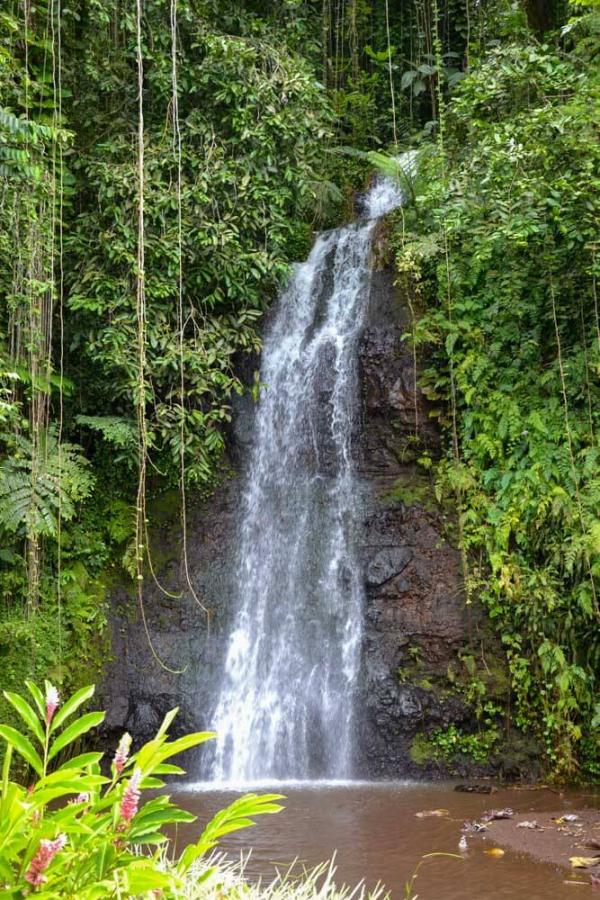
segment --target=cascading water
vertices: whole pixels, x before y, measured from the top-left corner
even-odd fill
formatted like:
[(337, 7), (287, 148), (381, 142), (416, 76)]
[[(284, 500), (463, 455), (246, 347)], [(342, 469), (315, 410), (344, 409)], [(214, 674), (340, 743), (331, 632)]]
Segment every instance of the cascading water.
[(319, 236), (307, 261), (298, 267), (280, 301), (262, 352), (261, 382), (264, 386), (257, 411), (253, 449), (248, 469), (239, 542), (239, 572), (236, 613), (226, 656), (221, 688), (212, 723), (218, 737), (211, 772), (213, 780), (242, 781), (270, 779), (346, 778), (351, 777), (353, 698), (360, 660), (363, 596), (363, 577), (356, 551), (360, 507), (352, 456), (358, 408), (357, 350), (368, 304), (371, 238), (378, 218), (402, 202), (401, 192), (391, 180), (379, 180), (365, 198), (365, 220)]

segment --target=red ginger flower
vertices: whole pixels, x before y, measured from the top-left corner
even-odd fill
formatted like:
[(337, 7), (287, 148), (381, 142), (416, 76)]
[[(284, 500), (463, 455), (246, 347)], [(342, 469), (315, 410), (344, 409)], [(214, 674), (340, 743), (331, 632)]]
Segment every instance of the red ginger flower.
[(120, 740), (113, 760), (113, 764), (116, 771), (117, 775), (121, 775), (128, 758), (132, 740), (130, 734), (126, 732), (122, 736)]
[(52, 684), (47, 684), (45, 701), (46, 707), (46, 723), (49, 727), (55, 712), (59, 705), (60, 701), (59, 694), (56, 688)]
[(126, 827), (137, 813), (140, 796), (139, 784), (142, 776), (141, 769), (136, 768), (125, 789), (121, 803), (120, 811), (122, 822), (122, 827)]
[(42, 839), (38, 849), (30, 864), (25, 876), (25, 880), (35, 887), (42, 885), (47, 879), (43, 873), (46, 869), (56, 854), (63, 849), (67, 842), (67, 838), (65, 834), (59, 834), (55, 840)]

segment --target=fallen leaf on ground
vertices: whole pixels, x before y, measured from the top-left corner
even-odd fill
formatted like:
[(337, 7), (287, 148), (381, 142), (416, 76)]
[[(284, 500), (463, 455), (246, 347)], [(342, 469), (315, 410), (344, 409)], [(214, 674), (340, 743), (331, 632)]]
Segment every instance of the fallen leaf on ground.
[(503, 856), (506, 852), (500, 848), (492, 848), (484, 851), (487, 855), (498, 858)]
[(446, 809), (436, 809), (432, 810), (425, 810), (415, 813), (416, 817), (420, 818), (435, 817), (441, 817), (449, 815), (449, 811)]
[(540, 830), (544, 829), (540, 826), (539, 826), (538, 822), (534, 820), (533, 821), (525, 820), (516, 824), (518, 825), (515, 827), (522, 828)]
[(600, 856), (593, 857), (589, 857), (575, 856), (570, 858), (570, 862), (573, 867), (580, 868), (588, 868), (600, 864)]
[(575, 814), (566, 814), (559, 817), (552, 819), (557, 823), (555, 824), (561, 825), (567, 823), (574, 823), (580, 821), (580, 817)]

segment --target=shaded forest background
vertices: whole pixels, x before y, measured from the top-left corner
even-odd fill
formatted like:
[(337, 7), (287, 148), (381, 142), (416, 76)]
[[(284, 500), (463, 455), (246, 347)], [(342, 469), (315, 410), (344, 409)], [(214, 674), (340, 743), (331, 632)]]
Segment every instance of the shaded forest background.
[(186, 506), (227, 475), (224, 451), (233, 395), (242, 392), (238, 360), (261, 346), (257, 327), (294, 261), (306, 256), (315, 232), (352, 216), (352, 200), (377, 168), (402, 178), (394, 158), (405, 149), (418, 151), (417, 175), (405, 181), (408, 205), (392, 216), (389, 227), (399, 280), (414, 310), (410, 340), (424, 372), (422, 382), (444, 431), (446, 451), (440, 460), (420, 452), (417, 421), (413, 449), (437, 493), (455, 507), (469, 602), (484, 603), (504, 648), (510, 688), (503, 710), (474, 695), (481, 717), (481, 747), (508, 711), (513, 726), (538, 736), (548, 771), (560, 777), (599, 778), (600, 556), (600, 321), (598, 299), (600, 16), (599, 7), (502, 0), (212, 2), (163, 0), (9, 0), (0, 16), (0, 654), (3, 687), (19, 688), (24, 678), (48, 675), (69, 689), (99, 676), (106, 652), (107, 594), (113, 577), (130, 577), (142, 603), (144, 580), (153, 577), (147, 547), (151, 516), (146, 500), (174, 488), (179, 492), (186, 561)]

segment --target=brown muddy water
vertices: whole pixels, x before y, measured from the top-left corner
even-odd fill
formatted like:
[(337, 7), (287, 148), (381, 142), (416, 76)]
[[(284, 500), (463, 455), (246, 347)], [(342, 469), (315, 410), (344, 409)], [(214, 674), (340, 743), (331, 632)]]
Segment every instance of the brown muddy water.
[[(340, 783), (265, 785), (251, 788), (259, 792), (276, 791), (285, 795), (285, 810), (274, 816), (260, 817), (255, 827), (227, 837), (222, 845), (232, 860), (251, 852), (244, 869), (248, 878), (269, 880), (297, 860), (294, 871), (298, 872), (336, 856), (336, 882), (353, 886), (363, 879), (369, 889), (382, 882), (395, 900), (404, 898), (404, 886), (424, 854), (436, 852), (457, 853), (461, 858), (433, 857), (422, 864), (413, 891), (422, 900), (557, 900), (600, 896), (589, 884), (589, 874), (573, 872), (557, 865), (535, 861), (525, 853), (508, 850), (499, 859), (484, 852), (498, 845), (491, 835), (467, 837), (469, 849), (460, 855), (458, 845), (462, 821), (479, 817), (485, 809), (511, 806), (516, 812), (538, 814), (584, 808), (598, 809), (599, 794), (570, 791), (561, 793), (548, 789), (500, 789), (492, 795), (456, 793), (452, 784), (373, 783)], [(179, 805), (198, 815), (198, 823), (179, 829), (176, 844), (180, 847), (197, 837), (203, 823), (239, 794), (233, 790), (216, 790), (210, 785), (187, 785), (174, 798)], [(448, 816), (420, 818), (415, 813), (440, 808), (448, 810)]]

